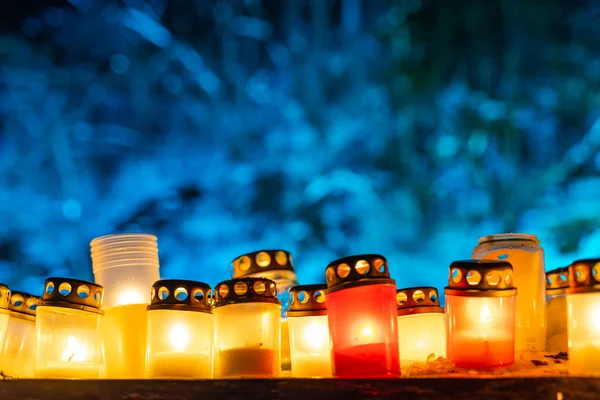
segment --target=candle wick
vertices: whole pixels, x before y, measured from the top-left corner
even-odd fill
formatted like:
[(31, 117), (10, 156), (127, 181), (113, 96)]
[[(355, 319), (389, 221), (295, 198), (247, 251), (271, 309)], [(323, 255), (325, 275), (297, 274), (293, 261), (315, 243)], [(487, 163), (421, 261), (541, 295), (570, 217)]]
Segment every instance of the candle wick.
[(75, 353), (73, 352), (68, 359), (68, 362), (71, 362), (72, 358), (74, 357)]

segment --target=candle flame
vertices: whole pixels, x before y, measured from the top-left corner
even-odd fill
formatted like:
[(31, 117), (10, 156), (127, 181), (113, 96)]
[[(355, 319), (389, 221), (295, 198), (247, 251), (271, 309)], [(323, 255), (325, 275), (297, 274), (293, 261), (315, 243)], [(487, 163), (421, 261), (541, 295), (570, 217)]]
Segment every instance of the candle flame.
[(188, 345), (190, 338), (190, 334), (188, 329), (185, 325), (177, 324), (172, 327), (169, 334), (169, 338), (172, 345), (175, 351), (182, 351), (186, 349)]
[(371, 336), (373, 335), (373, 331), (370, 326), (367, 326), (362, 329), (362, 335), (365, 336)]
[(480, 315), (480, 319), (482, 323), (486, 324), (490, 322), (491, 320), (491, 314), (487, 304), (484, 304), (481, 310)]
[(140, 304), (144, 303), (143, 299), (141, 295), (141, 294), (136, 291), (132, 290), (128, 290), (119, 294), (118, 298), (117, 299), (117, 304), (119, 305), (123, 305)]
[(308, 346), (314, 349), (319, 349), (323, 347), (328, 341), (329, 337), (326, 327), (320, 324), (313, 323), (305, 328), (304, 333), (304, 340)]
[(62, 356), (62, 361), (67, 362), (75, 361), (76, 362), (80, 362), (84, 361), (88, 358), (88, 354), (86, 346), (80, 344), (75, 337), (69, 336), (67, 340), (67, 346)]

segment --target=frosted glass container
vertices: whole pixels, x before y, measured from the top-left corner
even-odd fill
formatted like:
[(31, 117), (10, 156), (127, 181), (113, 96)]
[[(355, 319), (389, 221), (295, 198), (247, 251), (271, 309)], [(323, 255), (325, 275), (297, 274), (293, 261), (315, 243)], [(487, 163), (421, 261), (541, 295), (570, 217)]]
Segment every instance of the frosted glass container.
[(2, 342), (7, 329), (9, 318), (9, 308), (11, 293), (10, 289), (5, 284), (0, 284), (0, 345)]
[(544, 251), (539, 245), (539, 241), (535, 235), (510, 233), (486, 236), (479, 239), (479, 245), (473, 250), (472, 259), (494, 260), (507, 261), (512, 265), (514, 272), (513, 278), (515, 286), (519, 291), (516, 301), (516, 326), (515, 347), (516, 351), (545, 351), (547, 331), (546, 324), (546, 281), (544, 261)]
[[(111, 379), (137, 379), (145, 377), (147, 319), (146, 308), (150, 301), (150, 290), (154, 282), (160, 280), (157, 238), (153, 235), (145, 234), (116, 234), (96, 238), (91, 241), (91, 256), (95, 282), (105, 287), (105, 299), (104, 303), (105, 317), (101, 327), (106, 359), (105, 377)], [(130, 327), (137, 326), (136, 330)]]
[(211, 289), (208, 285), (200, 282), (177, 280), (158, 281), (153, 287), (152, 296), (152, 303), (148, 308), (148, 319), (147, 378), (154, 379), (210, 379), (213, 375), (213, 336), (214, 332), (212, 308), (209, 302), (212, 297)]
[(566, 290), (569, 286), (568, 273), (568, 268), (559, 268), (554, 270), (546, 272), (546, 285), (547, 301), (546, 305), (547, 323), (547, 330), (546, 351), (554, 353), (568, 351), (567, 312)]
[(269, 280), (260, 278), (241, 278), (223, 282), (217, 285), (215, 289), (216, 300), (213, 312), (215, 327), (214, 360), (214, 378), (272, 378), (279, 377), (281, 373), (280, 344), (281, 305), (277, 297), (275, 283)]
[(17, 378), (33, 378), (34, 374), (35, 353), (36, 347), (36, 338), (35, 319), (36, 311), (39, 301), (38, 297), (22, 292), (12, 292), (11, 301), (9, 308), (10, 314), (5, 337), (0, 350), (0, 371), (2, 371), (7, 375)]
[(89, 282), (60, 278), (50, 278), (46, 282), (44, 295), (41, 304), (37, 309), (36, 325), (37, 345), (34, 378), (71, 379), (98, 379), (104, 364), (101, 335), (100, 331), (102, 287)]

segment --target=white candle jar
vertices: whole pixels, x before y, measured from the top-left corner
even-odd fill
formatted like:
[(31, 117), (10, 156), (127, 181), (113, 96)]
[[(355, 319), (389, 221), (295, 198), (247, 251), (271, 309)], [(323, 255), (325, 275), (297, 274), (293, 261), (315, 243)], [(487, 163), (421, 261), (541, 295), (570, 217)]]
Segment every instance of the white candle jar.
[(272, 378), (279, 377), (281, 372), (280, 351), (280, 337), (281, 305), (277, 297), (276, 285), (273, 281), (262, 278), (241, 278), (220, 282), (215, 288), (215, 302), (213, 311), (215, 326), (214, 361), (214, 378)]
[(0, 350), (0, 370), (11, 377), (22, 378), (32, 378), (34, 375), (34, 370), (36, 343), (36, 331), (35, 327), (36, 311), (40, 301), (39, 297), (26, 293), (25, 292), (12, 292), (9, 308), (10, 314), (6, 334)]
[(253, 277), (270, 279), (275, 282), (277, 289), (277, 295), (282, 305), (281, 310), (282, 315), (281, 328), (281, 351), (282, 371), (289, 372), (291, 368), (291, 364), (289, 342), (289, 327), (286, 315), (289, 305), (288, 295), (291, 287), (298, 285), (297, 277), (294, 271), (294, 264), (292, 254), (283, 250), (261, 250), (241, 255), (237, 257), (231, 262), (232, 276), (234, 279), (244, 277)]
[(292, 378), (326, 378), (332, 376), (331, 364), (330, 339), (327, 315), (326, 298), (326, 285), (301, 285), (291, 288), (289, 295), (290, 310), (286, 312), (288, 317), (291, 356)]
[(405, 366), (418, 362), (423, 363), (429, 360), (446, 356), (446, 344), (445, 317), (444, 310), (440, 305), (438, 291), (433, 287), (414, 287), (397, 290), (396, 299), (397, 303), (399, 348), (400, 354), (400, 365)]
[(146, 378), (155, 379), (210, 379), (213, 375), (213, 336), (212, 291), (209, 285), (201, 282), (182, 280), (160, 280), (153, 285), (151, 294), (152, 302), (148, 307), (147, 358)]
[[(91, 241), (91, 256), (95, 282), (105, 287), (105, 299), (104, 304), (105, 316), (101, 329), (103, 338), (106, 360), (105, 378), (114, 379), (137, 379), (145, 377), (147, 306), (150, 302), (150, 289), (155, 281), (160, 280), (157, 238), (153, 235), (145, 234), (116, 234), (96, 238)], [(136, 330), (130, 327), (137, 326)]]
[(568, 365), (569, 374), (575, 376), (591, 376), (600, 377), (600, 258), (596, 259), (587, 259), (575, 261), (569, 268), (569, 279), (570, 287), (567, 291), (569, 360)]
[(506, 261), (512, 264), (514, 284), (519, 290), (519, 294), (516, 299), (516, 322), (515, 351), (546, 351), (546, 282), (544, 260), (544, 252), (536, 236), (531, 234), (508, 233), (486, 236), (479, 239), (479, 243), (475, 248), (472, 254), (473, 259), (493, 260)]
[(551, 352), (568, 352), (567, 317), (567, 308), (566, 291), (569, 286), (568, 271), (568, 267), (553, 270), (546, 273), (547, 280), (546, 284), (547, 304), (546, 302), (547, 329), (546, 351)]
[(34, 374), (35, 378), (69, 379), (99, 379), (104, 362), (100, 329), (100, 323), (103, 313), (101, 309), (103, 294), (103, 288), (99, 285), (89, 282), (74, 279), (60, 278), (48, 278), (45, 283), (45, 290), (41, 302), (36, 311), (36, 323), (37, 345)]

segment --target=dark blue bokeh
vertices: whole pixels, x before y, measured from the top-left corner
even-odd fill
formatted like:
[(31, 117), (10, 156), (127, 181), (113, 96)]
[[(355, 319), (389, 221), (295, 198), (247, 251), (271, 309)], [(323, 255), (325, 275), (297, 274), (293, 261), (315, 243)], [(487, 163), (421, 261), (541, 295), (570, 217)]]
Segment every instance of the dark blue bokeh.
[(0, 45), (0, 180), (0, 280), (19, 290), (39, 291), (46, 275), (63, 275), (91, 279), (88, 243), (93, 237), (116, 232), (144, 231), (158, 235), (163, 276), (205, 280), (212, 284), (229, 276), (229, 260), (242, 253), (262, 248), (286, 248), (294, 254), (300, 283), (323, 282), (325, 264), (342, 255), (374, 251), (387, 255), (398, 286), (445, 285), (449, 262), (469, 256), (480, 235), (512, 231), (537, 233), (546, 252), (548, 269), (565, 265), (576, 257), (597, 256), (600, 245), (600, 90), (598, 8), (585, 1), (509, 1), (267, 0), (176, 1), (156, 0), (54, 0), (3, 5)]

